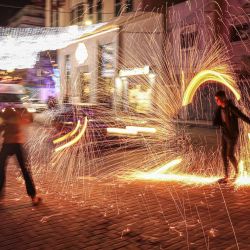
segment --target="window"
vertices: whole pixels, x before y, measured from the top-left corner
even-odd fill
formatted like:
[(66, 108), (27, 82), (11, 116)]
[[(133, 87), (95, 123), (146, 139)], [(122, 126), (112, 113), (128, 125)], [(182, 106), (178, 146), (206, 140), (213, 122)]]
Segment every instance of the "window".
[(119, 16), (121, 13), (121, 0), (115, 0), (115, 16)]
[(195, 43), (197, 36), (197, 32), (191, 32), (187, 33), (182, 33), (181, 36), (181, 48), (184, 49), (192, 48), (195, 44)]
[(245, 40), (249, 39), (250, 35), (250, 25), (247, 23), (242, 24), (236, 25), (231, 27), (230, 41), (233, 42)]
[(71, 70), (70, 57), (70, 55), (66, 55), (65, 58), (65, 68), (66, 82), (69, 82), (70, 80), (71, 75), (70, 77)]
[(78, 23), (83, 21), (84, 13), (84, 8), (83, 4), (80, 4), (76, 6), (72, 9), (71, 14), (71, 23), (73, 24)]
[(57, 0), (53, 0), (52, 5), (51, 21), (51, 26), (55, 27), (59, 26), (59, 4), (58, 6), (59, 2)]
[(126, 12), (132, 12), (133, 10), (133, 0), (127, 0), (126, 3)]
[(88, 5), (89, 11), (88, 11), (91, 16), (93, 13), (93, 0), (88, 0)]
[(102, 0), (98, 0), (97, 5), (97, 22), (102, 22), (102, 11), (103, 5), (102, 7), (103, 3), (102, 5)]
[(65, 70), (66, 86), (66, 96), (68, 96), (71, 91), (70, 85), (71, 75), (71, 70), (70, 55), (66, 55), (65, 58)]

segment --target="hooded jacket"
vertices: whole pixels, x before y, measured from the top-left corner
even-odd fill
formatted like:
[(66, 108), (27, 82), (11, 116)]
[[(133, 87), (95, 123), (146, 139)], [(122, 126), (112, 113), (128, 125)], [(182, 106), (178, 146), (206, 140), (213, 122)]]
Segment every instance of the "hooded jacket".
[[(231, 100), (227, 100), (226, 106), (224, 108), (222, 107), (218, 107), (215, 113), (215, 115), (213, 121), (213, 125), (216, 126), (220, 126), (222, 129), (222, 135), (226, 136), (232, 139), (237, 138), (239, 134), (239, 129), (238, 118), (242, 119), (244, 121), (249, 124), (250, 124), (250, 118), (249, 118), (244, 114), (235, 106)], [(223, 118), (224, 115), (224, 120)]]

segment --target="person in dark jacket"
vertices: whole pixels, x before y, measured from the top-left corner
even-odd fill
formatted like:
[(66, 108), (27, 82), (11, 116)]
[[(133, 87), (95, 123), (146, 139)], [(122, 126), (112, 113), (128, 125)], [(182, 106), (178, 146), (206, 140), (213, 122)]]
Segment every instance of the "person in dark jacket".
[(26, 164), (26, 159), (23, 146), (25, 139), (23, 128), (26, 124), (30, 123), (33, 119), (31, 114), (27, 112), (26, 108), (18, 108), (8, 107), (0, 110), (0, 132), (3, 131), (3, 143), (2, 148), (0, 152), (0, 197), (2, 198), (4, 195), (4, 190), (6, 175), (6, 161), (9, 156), (16, 155), (17, 159), (23, 175), (25, 181), (27, 193), (31, 198), (33, 205), (37, 205), (41, 202), (41, 198), (36, 195), (36, 191), (32, 176)]
[(235, 152), (239, 136), (239, 130), (238, 117), (250, 125), (250, 118), (244, 114), (235, 106), (231, 100), (227, 99), (226, 95), (224, 91), (220, 90), (215, 95), (215, 100), (218, 107), (215, 113), (215, 116), (213, 121), (213, 125), (221, 127), (222, 131), (221, 144), (221, 151), (224, 167), (225, 177), (219, 180), (219, 183), (227, 183), (229, 176), (229, 161), (231, 162), (234, 168), (235, 172), (235, 179), (238, 175), (238, 161), (235, 156)]

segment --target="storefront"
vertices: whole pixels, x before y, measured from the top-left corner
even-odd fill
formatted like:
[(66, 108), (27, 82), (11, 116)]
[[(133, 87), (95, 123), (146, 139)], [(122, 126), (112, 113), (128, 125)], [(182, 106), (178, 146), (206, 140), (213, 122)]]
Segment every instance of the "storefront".
[(122, 110), (135, 113), (148, 114), (152, 112), (153, 98), (153, 90), (156, 76), (153, 70), (147, 65), (141, 68), (125, 69), (120, 70), (119, 75), (116, 79), (115, 92), (115, 105), (117, 110)]
[(63, 100), (65, 96), (68, 96), (68, 101), (74, 103), (79, 102), (100, 104), (112, 107), (113, 103), (114, 84), (117, 65), (118, 32), (119, 28), (115, 27), (104, 30), (101, 29), (92, 34), (84, 36), (74, 43), (69, 46), (58, 51), (59, 65), (61, 72), (61, 100)]

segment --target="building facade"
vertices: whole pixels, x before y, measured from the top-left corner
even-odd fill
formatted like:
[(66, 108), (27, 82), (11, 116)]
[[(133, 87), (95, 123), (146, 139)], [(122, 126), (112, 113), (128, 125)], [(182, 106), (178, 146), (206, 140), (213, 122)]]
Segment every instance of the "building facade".
[[(214, 46), (218, 40), (222, 39), (224, 41), (225, 51), (230, 59), (230, 65), (237, 81), (239, 89), (245, 90), (244, 93), (249, 97), (245, 88), (250, 81), (250, 23), (249, 19), (250, 13), (250, 5), (248, 0), (222, 0), (212, 1), (209, 0), (205, 1), (192, 1), (182, 2), (168, 7), (168, 17), (167, 36), (173, 38), (171, 43), (176, 45), (172, 47), (177, 56), (175, 63), (176, 74), (180, 74), (179, 65), (180, 60), (184, 61), (190, 55), (196, 56), (197, 60), (204, 57), (204, 53)], [(198, 108), (202, 111), (197, 115), (197, 110), (192, 111), (192, 105), (190, 106), (189, 119), (211, 119), (213, 114), (213, 108), (214, 102), (209, 103), (208, 100), (213, 100), (214, 93), (218, 87), (211, 88), (214, 84), (208, 86), (202, 87), (197, 95), (199, 95), (201, 100)], [(188, 72), (193, 68), (188, 65), (183, 65), (182, 70), (186, 73), (198, 73), (196, 72)], [(211, 61), (216, 60), (211, 57)], [(196, 105), (193, 109), (198, 109)]]
[[(56, 69), (53, 65), (55, 64), (56, 58), (56, 53), (52, 52), (44, 52), (39, 54), (39, 57), (36, 64), (33, 68), (22, 70), (17, 69), (11, 74), (21, 75), (23, 84), (28, 90), (31, 98), (43, 100), (45, 103), (50, 95), (55, 96), (56, 94), (55, 86), (56, 84), (54, 77)], [(43, 0), (35, 0), (30, 4), (25, 6), (14, 16), (9, 20), (8, 25), (9, 27), (20, 28), (28, 28), (45, 27), (45, 15), (44, 8), (45, 10), (45, 5)], [(32, 34), (32, 30), (28, 32)]]
[[(61, 76), (61, 98), (68, 97), (73, 101), (104, 103), (109, 106), (125, 110), (134, 110), (140, 113), (148, 112), (152, 106), (152, 88), (160, 77), (169, 72), (164, 72), (164, 60), (170, 52), (176, 55), (172, 60), (173, 70), (177, 80), (181, 82), (181, 71), (190, 71), (188, 64), (180, 69), (180, 61), (189, 55), (193, 49), (197, 55), (204, 53), (212, 39), (223, 38), (227, 46), (225, 50), (230, 51), (233, 68), (241, 81), (249, 79), (249, 2), (245, 0), (239, 0), (173, 1), (162, 1), (136, 0), (132, 1), (122, 0), (94, 0), (90, 1), (84, 0), (65, 0), (60, 1), (46, 0), (46, 26), (52, 26), (56, 25), (60, 26), (77, 25), (84, 27), (96, 23), (103, 23), (103, 27), (93, 33), (86, 35), (66, 48), (58, 50), (58, 63)], [(88, 57), (84, 62), (79, 62), (77, 58), (80, 48), (85, 46), (85, 57), (87, 51)], [(205, 110), (199, 119), (211, 119), (211, 108), (204, 104)], [(169, 51), (165, 49), (166, 41), (170, 42)], [(199, 36), (199, 43), (195, 42)], [(166, 84), (172, 84), (166, 80)]]
[[(156, 46), (161, 46), (163, 37), (162, 26), (163, 16), (159, 10), (159, 1), (156, 6), (148, 5), (148, 1), (65, 1), (58, 10), (58, 22), (60, 26), (75, 24), (84, 26), (96, 23), (103, 23), (102, 27), (93, 33), (86, 35), (74, 43), (67, 47), (58, 51), (58, 63), (61, 75), (61, 99), (68, 99), (73, 102), (88, 102), (101, 104), (119, 110), (129, 111), (132, 110), (141, 113), (145, 113), (150, 112), (152, 104), (151, 96), (155, 73), (158, 69), (155, 67), (153, 58), (149, 54), (145, 57), (145, 51), (141, 45), (142, 43), (147, 41), (149, 33), (154, 40)], [(79, 62), (77, 56), (82, 46), (86, 46), (87, 58), (84, 62)], [(53, 22), (51, 13), (48, 17), (51, 23), (47, 22), (49, 27)], [(142, 87), (146, 80), (148, 86), (146, 89)], [(158, 8), (158, 12), (150, 12), (155, 9)], [(51, 7), (51, 1), (48, 2)], [(141, 11), (147, 9), (147, 11)]]

